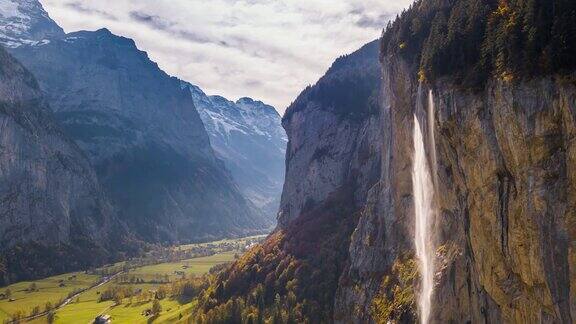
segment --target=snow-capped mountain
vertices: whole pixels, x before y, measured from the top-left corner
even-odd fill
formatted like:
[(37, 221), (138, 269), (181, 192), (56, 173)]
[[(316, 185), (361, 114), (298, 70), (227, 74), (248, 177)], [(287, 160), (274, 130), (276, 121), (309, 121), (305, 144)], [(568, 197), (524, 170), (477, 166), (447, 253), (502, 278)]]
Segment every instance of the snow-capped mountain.
[(0, 44), (10, 48), (14, 48), (25, 44), (30, 45), (44, 44), (50, 41), (51, 38), (64, 36), (64, 30), (52, 20), (39, 2), (35, 0), (2, 0), (0, 3)]
[(187, 90), (182, 89), (180, 81), (165, 73), (131, 39), (115, 35), (106, 29), (65, 33), (49, 17), (37, 0), (0, 0), (2, 18), (0, 39), (12, 55), (35, 76), (46, 101), (50, 104), (57, 123), (87, 158), (118, 216), (138, 238), (152, 242), (185, 242), (246, 235), (264, 232), (273, 225), (273, 220), (266, 217), (240, 192), (239, 186), (211, 147), (208, 134)]
[(242, 98), (235, 102), (220, 96), (208, 96), (197, 86), (187, 83), (183, 83), (183, 87), (189, 88), (196, 107), (209, 135), (212, 146), (220, 158), (224, 160), (244, 195), (271, 217), (277, 213), (284, 180), (284, 163), (287, 140), (286, 134), (281, 125), (281, 117), (273, 107), (262, 102), (247, 98)]

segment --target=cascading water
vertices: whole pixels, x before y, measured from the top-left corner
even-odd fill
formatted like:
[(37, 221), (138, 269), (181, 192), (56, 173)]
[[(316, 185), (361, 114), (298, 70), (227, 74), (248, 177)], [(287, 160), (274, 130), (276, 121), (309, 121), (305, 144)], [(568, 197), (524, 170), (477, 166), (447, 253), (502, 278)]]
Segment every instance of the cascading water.
[(421, 278), (421, 285), (418, 300), (418, 304), (420, 315), (420, 323), (427, 324), (429, 321), (431, 310), (431, 301), (434, 284), (434, 262), (435, 250), (432, 239), (433, 209), (433, 205), (434, 187), (428, 164), (422, 132), (417, 116), (414, 114), (414, 157), (412, 174), (415, 215), (415, 235), (414, 239)]

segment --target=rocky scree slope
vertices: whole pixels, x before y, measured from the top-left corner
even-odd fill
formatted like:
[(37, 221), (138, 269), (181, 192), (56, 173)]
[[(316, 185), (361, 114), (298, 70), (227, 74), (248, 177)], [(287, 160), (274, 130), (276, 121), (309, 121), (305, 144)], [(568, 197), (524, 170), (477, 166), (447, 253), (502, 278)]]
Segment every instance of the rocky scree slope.
[(72, 140), (68, 138), (55, 121), (47, 101), (43, 96), (34, 77), (2, 48), (0, 48), (0, 263), (0, 284), (33, 277), (45, 276), (52, 273), (98, 265), (109, 260), (111, 253), (122, 246), (122, 236), (127, 232), (117, 220), (113, 209), (99, 185), (96, 175), (88, 160)]
[(208, 96), (199, 87), (183, 82), (183, 87), (189, 89), (196, 107), (209, 135), (211, 144), (217, 156), (224, 161), (243, 194), (247, 198), (270, 219), (275, 220), (278, 210), (284, 179), (285, 168), (284, 163), (287, 140), (285, 132), (281, 125), (281, 118), (274, 108), (261, 102), (248, 98), (242, 98), (234, 102), (220, 96)]

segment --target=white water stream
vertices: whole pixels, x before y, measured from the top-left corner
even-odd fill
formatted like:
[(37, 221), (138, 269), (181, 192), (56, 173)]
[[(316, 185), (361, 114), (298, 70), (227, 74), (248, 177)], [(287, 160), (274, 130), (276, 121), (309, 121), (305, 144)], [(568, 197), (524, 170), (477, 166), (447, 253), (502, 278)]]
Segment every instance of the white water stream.
[[(432, 239), (432, 226), (434, 219), (433, 199), (434, 195), (434, 186), (426, 155), (426, 152), (421, 127), (417, 117), (414, 114), (414, 157), (412, 175), (415, 213), (415, 238), (416, 256), (419, 262), (419, 270), (421, 277), (421, 284), (418, 299), (418, 304), (420, 315), (420, 323), (425, 324), (429, 322), (431, 310), (431, 301), (434, 285), (434, 264), (435, 252), (434, 243)], [(433, 104), (433, 98), (429, 99)], [(429, 133), (433, 135), (433, 129)], [(433, 128), (433, 123), (429, 126)]]

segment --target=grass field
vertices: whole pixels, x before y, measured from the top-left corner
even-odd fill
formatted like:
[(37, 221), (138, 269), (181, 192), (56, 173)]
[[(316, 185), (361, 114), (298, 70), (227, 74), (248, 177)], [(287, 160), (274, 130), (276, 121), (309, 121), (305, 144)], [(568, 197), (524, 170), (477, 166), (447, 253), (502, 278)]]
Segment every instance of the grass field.
[[(217, 254), (179, 261), (144, 266), (128, 265), (129, 270), (115, 277), (111, 281), (93, 288), (95, 284), (101, 281), (103, 273), (114, 274), (126, 267), (124, 262), (106, 266), (100, 269), (106, 272), (95, 272), (101, 275), (80, 272), (64, 274), (31, 282), (22, 282), (0, 288), (0, 295), (9, 289), (11, 293), (9, 298), (0, 299), (0, 323), (3, 323), (17, 313), (28, 317), (36, 306), (43, 313), (48, 302), (56, 306), (75, 292), (85, 290), (71, 300), (71, 302), (55, 311), (57, 324), (85, 324), (92, 323), (95, 317), (102, 314), (112, 315), (113, 323), (176, 323), (185, 322), (194, 306), (194, 302), (177, 300), (169, 297), (159, 300), (162, 310), (157, 318), (143, 316), (144, 311), (151, 309), (155, 293), (162, 284), (166, 287), (182, 278), (205, 274), (214, 266), (230, 262), (248, 246), (265, 236), (255, 236), (245, 238), (224, 240), (206, 243), (184, 245), (172, 248), (176, 250), (186, 250), (200, 248)], [(123, 298), (118, 306), (113, 300), (100, 301), (102, 294), (116, 287), (127, 287), (142, 292), (131, 298)], [(25, 322), (33, 324), (44, 324), (48, 321), (44, 316)], [(29, 291), (33, 282), (35, 286), (35, 291)], [(139, 279), (134, 282), (124, 278)], [(164, 283), (167, 279), (171, 283)]]
[[(112, 316), (114, 323), (149, 323), (149, 318), (142, 315), (143, 311), (152, 307), (152, 301), (141, 301), (124, 299), (121, 305), (115, 306), (112, 301), (98, 302), (99, 293), (116, 283), (110, 282), (105, 285), (88, 291), (79, 297), (79, 302), (75, 302), (64, 307), (56, 312), (56, 324), (81, 323), (90, 323), (97, 316), (101, 314), (108, 314)], [(173, 280), (180, 276), (173, 273), (177, 271), (183, 271), (188, 275), (200, 275), (208, 272), (213, 266), (234, 260), (234, 251), (210, 256), (191, 259), (178, 262), (146, 266), (130, 271), (130, 274), (145, 280), (152, 280), (158, 275), (162, 276), (166, 274)], [(163, 310), (158, 318), (152, 322), (157, 323), (177, 323), (181, 313), (183, 318), (189, 313), (194, 304), (186, 303), (181, 303), (177, 300), (166, 298), (160, 301)], [(152, 290), (158, 288), (158, 284), (143, 283), (130, 285), (135, 289)]]
[(156, 265), (146, 266), (130, 271), (130, 274), (144, 279), (147, 281), (152, 280), (157, 275), (163, 275), (167, 274), (171, 280), (181, 276), (174, 273), (176, 271), (180, 271), (184, 272), (186, 276), (193, 275), (191, 274), (200, 275), (206, 273), (214, 266), (220, 264), (235, 260), (234, 259), (235, 252), (226, 252), (217, 254), (210, 256), (197, 258), (171, 263), (165, 263)]
[[(111, 315), (114, 323), (173, 323), (184, 322), (195, 304), (188, 302), (183, 302), (175, 299), (167, 298), (160, 300), (162, 311), (158, 317), (154, 319), (142, 315), (144, 311), (152, 308), (152, 299), (144, 300), (125, 298), (119, 306), (112, 301), (106, 301), (100, 302), (100, 294), (109, 288), (118, 284), (113, 280), (105, 284), (88, 290), (73, 298), (72, 302), (57, 310), (55, 324), (87, 324), (92, 322), (96, 316), (103, 314)], [(76, 289), (84, 289), (91, 286), (101, 278), (99, 276), (80, 273), (72, 273), (35, 281), (40, 291), (31, 293), (24, 291), (30, 286), (31, 282), (24, 282), (9, 286), (15, 301), (10, 302), (6, 300), (0, 301), (0, 323), (15, 311), (21, 309), (28, 315), (34, 306), (39, 305), (44, 311), (44, 304), (49, 301), (55, 304), (59, 301), (66, 298), (68, 294)], [(149, 281), (168, 275), (170, 281), (179, 279), (182, 274), (176, 274), (175, 271), (182, 271), (188, 277), (192, 275), (201, 275), (208, 272), (214, 266), (234, 260), (236, 252), (225, 252), (210, 256), (196, 258), (175, 262), (140, 267), (129, 271), (129, 275), (138, 277), (148, 283), (120, 284), (145, 291), (154, 291), (162, 284), (149, 283)], [(44, 318), (38, 318), (27, 322), (33, 324), (44, 324), (48, 321)], [(61, 279), (67, 286), (59, 287)], [(3, 287), (0, 292), (4, 292)]]
[(7, 299), (0, 300), (0, 323), (4, 322), (10, 315), (20, 311), (27, 315), (29, 315), (33, 308), (38, 305), (43, 312), (46, 302), (56, 304), (60, 301), (66, 299), (68, 295), (76, 290), (85, 289), (91, 286), (101, 278), (96, 275), (90, 275), (82, 273), (70, 273), (39, 280), (34, 282), (37, 287), (37, 291), (29, 292), (27, 290), (32, 282), (22, 282), (5, 287), (0, 289), (0, 293), (4, 293), (8, 288), (11, 292), (11, 299), (15, 300), (11, 302)]

